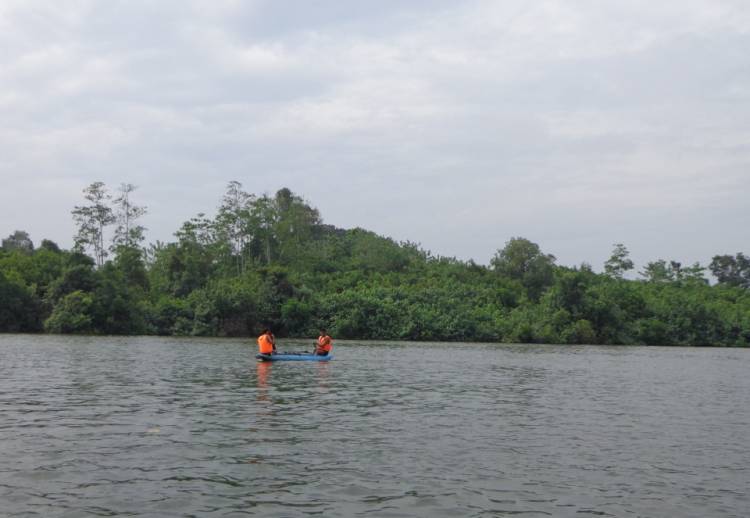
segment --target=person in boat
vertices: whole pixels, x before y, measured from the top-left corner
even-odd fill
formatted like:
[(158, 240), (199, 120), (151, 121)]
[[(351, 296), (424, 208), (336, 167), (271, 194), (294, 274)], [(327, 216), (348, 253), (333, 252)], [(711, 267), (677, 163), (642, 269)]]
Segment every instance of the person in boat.
[(325, 329), (320, 329), (320, 335), (318, 338), (315, 350), (315, 355), (325, 356), (331, 353), (333, 340), (327, 333)]
[(274, 354), (277, 352), (275, 343), (275, 339), (273, 335), (270, 330), (266, 328), (258, 338), (258, 342), (259, 350), (260, 354)]

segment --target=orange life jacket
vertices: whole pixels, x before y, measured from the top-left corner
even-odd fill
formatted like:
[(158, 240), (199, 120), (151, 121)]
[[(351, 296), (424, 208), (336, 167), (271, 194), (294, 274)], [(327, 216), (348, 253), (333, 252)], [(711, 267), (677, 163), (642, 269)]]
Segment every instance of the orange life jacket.
[(258, 338), (259, 352), (262, 354), (271, 354), (273, 351), (273, 344), (269, 335), (267, 334), (263, 334)]
[(328, 353), (332, 350), (332, 340), (330, 336), (326, 335), (325, 336), (321, 335), (318, 339), (318, 350)]

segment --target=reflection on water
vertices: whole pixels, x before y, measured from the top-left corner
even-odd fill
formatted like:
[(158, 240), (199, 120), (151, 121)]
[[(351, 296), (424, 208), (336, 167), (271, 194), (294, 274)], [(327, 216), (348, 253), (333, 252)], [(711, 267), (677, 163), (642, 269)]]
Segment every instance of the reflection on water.
[(329, 387), (328, 383), (328, 379), (330, 374), (330, 362), (315, 362), (315, 367), (316, 379), (318, 388), (322, 391), (326, 391)]
[[(131, 338), (86, 338), (0, 335), (0, 513), (4, 516), (352, 516), (696, 516), (747, 516), (750, 454), (745, 444), (750, 418), (747, 350), (697, 349), (339, 343), (333, 362), (256, 363), (253, 344), (238, 340)], [(286, 348), (305, 347), (303, 342), (286, 342)]]
[(256, 365), (257, 385), (259, 389), (268, 390), (268, 380), (272, 366), (272, 362), (257, 362)]
[(268, 380), (272, 366), (271, 362), (256, 362), (256, 371), (257, 385), (258, 389), (256, 399), (259, 402), (266, 402), (270, 401), (268, 394)]

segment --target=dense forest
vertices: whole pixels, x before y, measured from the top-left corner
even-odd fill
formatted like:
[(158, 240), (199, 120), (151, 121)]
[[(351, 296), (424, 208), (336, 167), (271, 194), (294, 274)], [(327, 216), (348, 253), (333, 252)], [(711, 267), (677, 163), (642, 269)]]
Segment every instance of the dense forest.
[[(18, 229), (2, 241), (0, 252), (0, 331), (99, 334), (144, 334), (214, 336), (251, 336), (267, 325), (279, 336), (314, 336), (321, 325), (338, 338), (585, 344), (635, 344), (749, 346), (750, 342), (750, 258), (741, 253), (715, 256), (707, 267), (664, 260), (649, 262), (633, 281), (634, 265), (625, 246), (617, 243), (601, 274), (585, 264), (575, 267), (557, 265), (555, 257), (525, 238), (511, 238), (491, 259), (489, 266), (433, 255), (412, 242), (397, 242), (361, 228), (343, 229), (324, 224), (317, 209), (285, 187), (271, 196), (246, 193), (239, 182), (230, 182), (214, 217), (199, 214), (181, 225), (173, 242), (145, 245), (145, 230), (140, 222), (147, 209), (133, 202), (135, 187), (124, 183), (113, 194), (99, 181), (84, 189), (82, 203), (71, 211), (76, 227), (75, 246), (68, 251), (45, 239), (36, 247), (27, 232)], [(709, 272), (715, 280), (712, 286), (707, 279)]]

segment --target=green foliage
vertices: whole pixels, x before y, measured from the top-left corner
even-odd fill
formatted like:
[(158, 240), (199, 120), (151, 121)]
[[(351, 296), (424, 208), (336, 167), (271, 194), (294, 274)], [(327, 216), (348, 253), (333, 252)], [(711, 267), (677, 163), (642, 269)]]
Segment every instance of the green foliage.
[(16, 276), (21, 279), (23, 284), (39, 297), (44, 297), (49, 287), (59, 277), (67, 257), (61, 253), (52, 252), (42, 247), (32, 252), (15, 248), (10, 252), (0, 254), (0, 270), (7, 274)]
[[(556, 266), (554, 256), (543, 253), (538, 245), (521, 237), (512, 238), (491, 259), (490, 266), (433, 255), (413, 243), (400, 243), (360, 228), (346, 230), (323, 224), (318, 211), (285, 187), (273, 195), (244, 193), (241, 183), (230, 182), (214, 219), (199, 213), (176, 231), (174, 241), (141, 248), (142, 229), (136, 221), (144, 212), (131, 204), (132, 186), (122, 186), (113, 212), (103, 184), (91, 184), (85, 195), (90, 204), (75, 209), (79, 241), (75, 251), (65, 251), (46, 239), (37, 250), (26, 233), (17, 231), (0, 247), (0, 331), (23, 332), (42, 330), (65, 333), (149, 334), (205, 336), (255, 336), (263, 327), (271, 327), (277, 336), (312, 336), (324, 326), (337, 338), (585, 344), (628, 344), (750, 346), (750, 260), (742, 254), (714, 257), (709, 267), (719, 284), (708, 285), (703, 265), (660, 260), (648, 263), (641, 272), (644, 281), (625, 280), (623, 275), (634, 267), (624, 245), (617, 244), (601, 275), (585, 265), (575, 268)], [(106, 260), (102, 232), (116, 214), (118, 225), (112, 257)], [(81, 252), (84, 244), (94, 252), (96, 261)]]
[(114, 232), (112, 250), (123, 247), (126, 248), (136, 248), (144, 239), (145, 228), (137, 223), (137, 219), (143, 216), (147, 213), (146, 207), (134, 205), (131, 199), (131, 194), (135, 191), (137, 187), (131, 184), (122, 183), (118, 189), (119, 195), (113, 200), (114, 204), (114, 222), (118, 223)]
[(714, 256), (709, 267), (713, 274), (721, 284), (745, 288), (750, 288), (750, 257), (746, 257), (743, 253), (739, 253), (734, 256), (728, 255), (720, 255)]
[(43, 239), (40, 246), (41, 249), (46, 250), (50, 252), (56, 253), (60, 253), (62, 251), (61, 250), (57, 244), (51, 240)]
[(698, 283), (704, 284), (708, 282), (704, 275), (706, 268), (702, 266), (697, 262), (688, 267), (683, 267), (681, 263), (676, 261), (671, 261), (668, 263), (664, 260), (657, 260), (659, 261), (650, 262), (645, 266), (644, 271), (640, 273), (647, 281), (655, 283), (681, 282)]
[(647, 281), (656, 283), (673, 282), (674, 280), (674, 273), (665, 260), (657, 260), (659, 261), (650, 262), (644, 267), (644, 271), (639, 274), (647, 280)]
[(94, 182), (84, 189), (84, 196), (89, 205), (75, 206), (71, 213), (77, 228), (75, 239), (75, 248), (80, 251), (89, 248), (93, 250), (97, 265), (101, 266), (108, 255), (106, 247), (104, 234), (105, 228), (116, 221), (116, 217), (109, 203), (111, 196), (108, 192), (103, 182)]
[(33, 252), (34, 248), (34, 245), (27, 232), (19, 230), (17, 230), (7, 238), (2, 240), (2, 249), (6, 251), (18, 251), (29, 254)]
[(548, 254), (543, 254), (538, 245), (524, 238), (514, 237), (508, 241), (503, 249), (498, 251), (491, 261), (491, 266), (500, 274), (519, 281), (526, 288), (529, 299), (537, 301), (545, 289), (553, 283), (554, 277), (554, 268), (555, 256)]
[(414, 251), (408, 247), (401, 246), (392, 240), (358, 228), (348, 232), (345, 237), (347, 249), (350, 255), (350, 267), (368, 272), (402, 272), (406, 270), (414, 258)]
[(312, 336), (316, 332), (314, 322), (312, 318), (314, 311), (314, 307), (310, 302), (293, 298), (285, 301), (281, 307), (281, 314), (282, 326), (286, 333), (292, 336)]
[(180, 236), (180, 242), (167, 245), (157, 251), (149, 272), (149, 282), (158, 292), (180, 297), (185, 297), (195, 290), (203, 288), (217, 269), (216, 251), (210, 246), (197, 239), (193, 234)]
[(41, 305), (39, 301), (18, 275), (12, 273), (7, 276), (0, 269), (0, 332), (35, 332), (41, 330), (40, 316), (41, 312)]
[(605, 262), (605, 274), (616, 279), (621, 279), (626, 271), (633, 270), (634, 266), (633, 261), (629, 259), (629, 252), (623, 244), (619, 243), (613, 245), (614, 247), (611, 257)]
[(117, 270), (121, 272), (123, 282), (131, 288), (135, 288), (147, 291), (149, 287), (149, 279), (143, 259), (143, 254), (142, 250), (136, 247), (126, 246), (123, 245), (116, 248), (116, 257), (114, 263)]
[(70, 333), (85, 334), (93, 332), (92, 322), (93, 322), (92, 312), (93, 300), (91, 295), (78, 290), (70, 293), (64, 296), (55, 307), (51, 315), (44, 323), (44, 327), (47, 332), (54, 333)]
[(596, 343), (597, 337), (592, 324), (588, 320), (580, 319), (567, 326), (560, 335), (562, 343), (571, 344), (591, 344)]
[(60, 275), (50, 285), (46, 295), (46, 300), (51, 303), (54, 304), (66, 295), (75, 291), (89, 292), (93, 291), (97, 283), (97, 276), (92, 264), (72, 264), (64, 268)]
[(163, 335), (180, 335), (191, 334), (183, 330), (192, 322), (193, 314), (187, 300), (173, 297), (166, 295), (160, 295), (156, 301), (148, 304), (145, 314), (146, 324), (147, 329), (150, 334)]
[(146, 330), (146, 309), (139, 297), (139, 287), (129, 285), (124, 272), (114, 263), (108, 262), (98, 272), (97, 284), (93, 291), (92, 322), (95, 331), (102, 334), (143, 334)]

